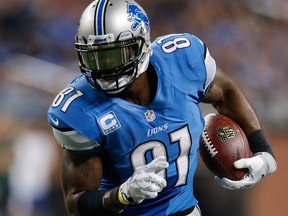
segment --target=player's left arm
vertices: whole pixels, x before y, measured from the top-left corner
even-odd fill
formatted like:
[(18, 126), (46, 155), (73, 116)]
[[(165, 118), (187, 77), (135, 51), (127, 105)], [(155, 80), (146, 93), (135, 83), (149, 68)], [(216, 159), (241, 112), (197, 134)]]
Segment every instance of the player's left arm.
[(253, 157), (246, 159), (240, 159), (233, 164), (237, 168), (248, 168), (249, 172), (245, 178), (239, 181), (232, 181), (225, 178), (221, 179), (217, 178), (216, 179), (222, 186), (228, 189), (234, 189), (247, 188), (252, 186), (269, 174), (274, 172), (277, 168), (277, 165), (274, 154), (268, 141), (265, 136), (263, 131), (261, 128), (259, 120), (251, 105), (237, 85), (226, 75), (225, 75), (221, 69), (217, 68), (216, 74), (210, 88), (202, 102), (207, 103), (211, 103), (219, 113), (224, 115), (232, 119), (239, 124), (247, 136), (253, 156)]
[(247, 100), (243, 94), (234, 82), (219, 68), (217, 68), (216, 74), (209, 90), (202, 102), (207, 103), (211, 103), (219, 113), (224, 115), (232, 119), (240, 125), (248, 137), (251, 134), (255, 131), (261, 129), (260, 124), (256, 114)]

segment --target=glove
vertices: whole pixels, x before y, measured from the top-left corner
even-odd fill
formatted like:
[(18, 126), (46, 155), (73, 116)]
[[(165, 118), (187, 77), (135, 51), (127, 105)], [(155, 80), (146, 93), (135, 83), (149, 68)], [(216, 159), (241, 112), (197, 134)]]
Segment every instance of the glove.
[(143, 166), (137, 167), (134, 172), (132, 176), (125, 182), (120, 186), (118, 193), (118, 197), (119, 201), (123, 204), (138, 204), (142, 202), (145, 198), (149, 198), (149, 199), (157, 197), (159, 192), (161, 192), (163, 188), (167, 186), (166, 180), (161, 176), (158, 173), (169, 166), (169, 164), (165, 157), (158, 157), (148, 164)]
[(258, 152), (260, 153), (256, 153), (253, 157), (249, 158), (245, 158), (238, 160), (234, 162), (234, 167), (238, 169), (247, 168), (248, 168), (248, 173), (242, 180), (236, 181), (231, 180), (226, 178), (220, 178), (216, 176), (215, 177), (216, 182), (217, 182), (223, 187), (230, 190), (236, 190), (244, 188), (249, 188), (256, 184), (258, 182), (264, 177), (274, 172), (277, 168), (277, 164), (274, 158), (270, 153), (264, 152)]

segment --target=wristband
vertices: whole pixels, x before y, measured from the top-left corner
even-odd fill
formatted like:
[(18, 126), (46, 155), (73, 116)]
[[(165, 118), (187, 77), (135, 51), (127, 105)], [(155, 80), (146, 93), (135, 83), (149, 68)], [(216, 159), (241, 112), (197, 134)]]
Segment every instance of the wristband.
[[(81, 216), (88, 216), (103, 215), (108, 216), (117, 214), (122, 212), (123, 210), (127, 205), (124, 205), (119, 201), (117, 196), (119, 187), (118, 189), (118, 187), (109, 191), (105, 191), (93, 190), (84, 192), (80, 197), (77, 204), (78, 206), (78, 210)], [(109, 205), (105, 206), (105, 204), (106, 203)]]
[[(98, 213), (96, 212), (102, 212), (104, 213), (106, 211), (102, 203), (102, 200), (106, 191), (103, 191), (93, 190), (91, 191), (87, 191), (82, 194), (79, 199), (77, 204), (78, 206), (78, 210), (81, 216), (83, 215), (88, 216), (92, 216), (96, 214)], [(109, 215), (109, 214), (110, 213), (106, 214)]]
[(268, 141), (265, 136), (263, 130), (260, 129), (255, 131), (247, 137), (250, 147), (251, 150), (253, 154), (255, 154), (259, 152), (267, 152), (269, 153), (275, 158), (274, 154), (268, 142)]
[(123, 185), (121, 185), (118, 190), (118, 197), (117, 195), (119, 202), (120, 200), (120, 204), (121, 203), (124, 205), (128, 205), (129, 203), (128, 199), (125, 197), (123, 197), (122, 192), (121, 194)]
[(112, 189), (110, 193), (110, 206), (113, 207), (114, 211), (119, 213), (123, 211), (122, 210), (130, 203), (124, 204), (121, 202), (120, 201), (118, 195), (119, 187)]

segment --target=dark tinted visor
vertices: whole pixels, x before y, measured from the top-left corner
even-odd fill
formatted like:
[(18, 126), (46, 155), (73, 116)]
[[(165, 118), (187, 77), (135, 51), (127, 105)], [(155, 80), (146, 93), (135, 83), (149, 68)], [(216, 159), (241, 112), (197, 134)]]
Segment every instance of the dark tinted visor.
[(131, 40), (120, 42), (115, 43), (100, 45), (81, 45), (76, 43), (76, 49), (80, 55), (81, 63), (86, 68), (92, 70), (109, 70), (114, 69), (127, 64), (137, 58), (139, 54), (139, 49), (141, 45), (141, 42), (134, 39), (135, 40)]

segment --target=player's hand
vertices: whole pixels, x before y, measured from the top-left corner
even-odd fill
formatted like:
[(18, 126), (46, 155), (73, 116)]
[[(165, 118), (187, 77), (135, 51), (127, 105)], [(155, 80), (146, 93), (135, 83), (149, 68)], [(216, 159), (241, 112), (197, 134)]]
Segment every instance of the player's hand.
[(245, 158), (238, 160), (234, 162), (234, 167), (238, 169), (247, 168), (248, 172), (246, 176), (241, 180), (237, 181), (233, 181), (226, 178), (221, 178), (215, 177), (215, 180), (223, 187), (230, 190), (236, 190), (244, 188), (249, 188), (256, 184), (258, 182), (264, 177), (274, 172), (277, 168), (277, 164), (273, 156), (270, 154), (266, 152), (258, 152), (260, 153), (256, 153), (253, 157), (249, 158)]
[(159, 192), (161, 192), (163, 188), (167, 186), (166, 180), (161, 176), (158, 173), (169, 166), (169, 165), (165, 157), (160, 157), (155, 159), (147, 165), (138, 167), (136, 169), (132, 176), (125, 182), (120, 186), (118, 194), (119, 201), (124, 204), (128, 204), (135, 203), (139, 204), (146, 198), (153, 198), (157, 197)]

